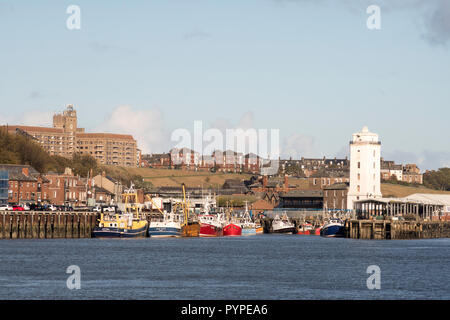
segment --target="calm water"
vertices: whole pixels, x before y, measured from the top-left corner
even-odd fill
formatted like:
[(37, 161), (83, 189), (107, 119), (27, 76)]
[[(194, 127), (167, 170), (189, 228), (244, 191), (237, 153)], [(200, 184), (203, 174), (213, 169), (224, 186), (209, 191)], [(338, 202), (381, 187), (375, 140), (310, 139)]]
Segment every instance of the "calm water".
[[(330, 239), (312, 236), (284, 235), (259, 235), (250, 237), (205, 239), (201, 238), (114, 240), (86, 239), (41, 240), (0, 240), (0, 299), (329, 299), (450, 299), (450, 239), (373, 241), (344, 239)], [(68, 290), (65, 284), (69, 274), (64, 273), (69, 265), (78, 265), (81, 270), (81, 290)], [(381, 290), (368, 290), (366, 284), (369, 275), (365, 271), (369, 265), (378, 265), (381, 270)]]

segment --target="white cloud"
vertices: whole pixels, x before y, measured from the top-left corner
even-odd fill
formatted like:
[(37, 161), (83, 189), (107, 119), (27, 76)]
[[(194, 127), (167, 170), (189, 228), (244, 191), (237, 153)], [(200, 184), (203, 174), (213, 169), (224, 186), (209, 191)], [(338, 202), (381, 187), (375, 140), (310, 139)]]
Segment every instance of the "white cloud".
[(100, 126), (96, 128), (96, 131), (127, 134), (131, 134), (137, 141), (138, 146), (142, 151), (142, 153), (154, 153), (165, 152), (168, 145), (167, 142), (167, 138), (164, 132), (163, 115), (161, 111), (155, 108), (151, 109), (134, 109), (130, 106), (124, 105), (115, 108), (104, 123)]
[(302, 157), (313, 157), (315, 152), (314, 151), (314, 139), (313, 137), (297, 133), (294, 133), (283, 140), (282, 148), (281, 153), (281, 158), (287, 159), (291, 157), (294, 159), (298, 159)]
[(0, 122), (3, 126), (3, 124), (17, 125), (40, 126), (52, 126), (53, 113), (49, 111), (30, 110), (26, 111), (19, 115), (0, 115)]

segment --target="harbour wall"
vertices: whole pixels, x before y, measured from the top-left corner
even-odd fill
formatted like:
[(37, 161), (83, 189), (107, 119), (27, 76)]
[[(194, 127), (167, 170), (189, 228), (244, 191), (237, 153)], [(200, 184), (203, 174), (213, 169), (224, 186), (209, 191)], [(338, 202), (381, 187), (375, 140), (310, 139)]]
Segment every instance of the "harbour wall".
[(379, 220), (346, 220), (345, 225), (345, 234), (347, 238), (358, 239), (420, 239), (443, 238), (450, 238), (450, 221), (401, 221)]
[(93, 229), (96, 225), (97, 213), (93, 212), (44, 212), (26, 211), (10, 212), (0, 212), (0, 239), (41, 239), (64, 238), (91, 238)]

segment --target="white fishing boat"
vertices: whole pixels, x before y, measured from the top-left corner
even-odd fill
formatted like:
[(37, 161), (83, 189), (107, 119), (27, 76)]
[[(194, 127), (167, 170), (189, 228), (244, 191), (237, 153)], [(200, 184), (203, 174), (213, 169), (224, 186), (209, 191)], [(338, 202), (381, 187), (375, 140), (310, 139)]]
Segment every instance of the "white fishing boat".
[(181, 215), (172, 212), (168, 213), (164, 212), (164, 214), (156, 218), (152, 218), (149, 225), (148, 232), (149, 237), (155, 238), (160, 237), (181, 237), (182, 219)]
[(252, 220), (249, 213), (248, 208), (247, 201), (245, 211), (243, 215), (242, 221), (240, 225), (241, 227), (241, 233), (243, 236), (246, 235), (256, 235), (256, 224)]
[(272, 233), (277, 233), (294, 234), (296, 230), (295, 229), (294, 223), (290, 222), (289, 218), (287, 217), (286, 213), (281, 217), (278, 215), (276, 215), (272, 223)]

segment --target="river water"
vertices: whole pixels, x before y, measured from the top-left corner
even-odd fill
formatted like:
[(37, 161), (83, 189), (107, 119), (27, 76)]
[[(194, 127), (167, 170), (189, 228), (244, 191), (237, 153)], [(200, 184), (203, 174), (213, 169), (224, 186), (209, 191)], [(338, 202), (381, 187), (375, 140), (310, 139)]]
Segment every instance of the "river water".
[[(278, 235), (263, 234), (255, 236), (227, 238), (112, 239), (29, 239), (0, 241), (0, 299), (215, 299), (231, 299), (235, 300), (256, 299), (294, 300), (301, 299), (450, 299), (450, 239), (410, 240), (364, 240), (323, 238), (318, 236)], [(68, 289), (66, 282), (71, 275), (65, 271), (73, 264), (80, 268), (80, 289)], [(367, 279), (372, 275), (367, 272), (367, 268), (374, 265), (380, 269), (379, 279), (380, 289), (368, 290)]]

